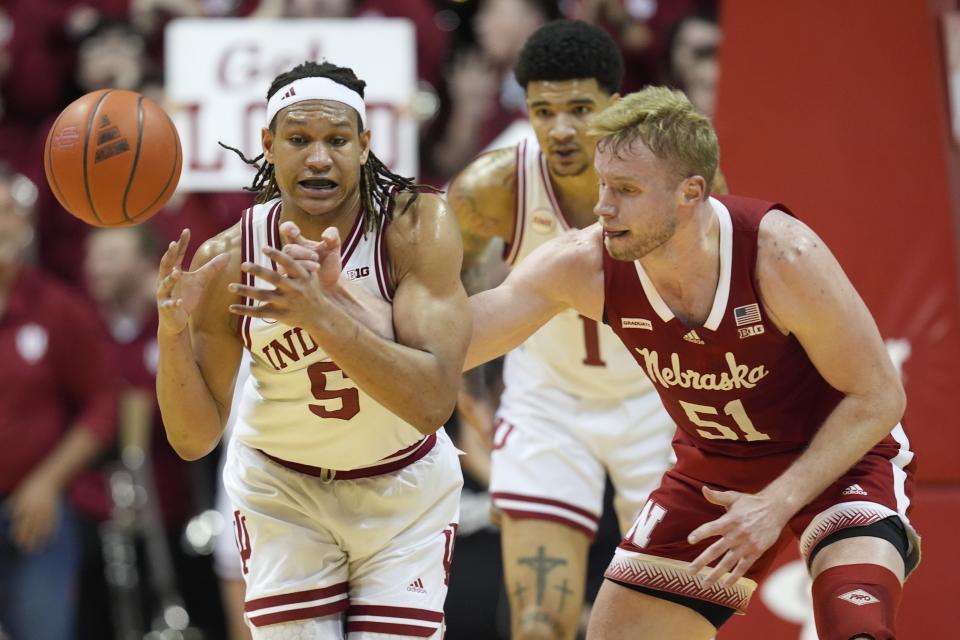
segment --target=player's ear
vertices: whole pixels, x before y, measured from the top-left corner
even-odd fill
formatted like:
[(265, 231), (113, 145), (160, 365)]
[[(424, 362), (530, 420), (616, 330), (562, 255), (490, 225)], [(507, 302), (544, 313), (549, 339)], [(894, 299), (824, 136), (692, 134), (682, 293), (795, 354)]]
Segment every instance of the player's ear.
[(261, 128), (261, 139), (264, 158), (268, 163), (273, 163), (272, 145), (274, 138), (272, 131), (268, 128)]
[(681, 182), (678, 194), (682, 204), (685, 206), (690, 206), (706, 199), (707, 193), (706, 183), (703, 177), (699, 175), (694, 175), (685, 179)]
[(361, 147), (360, 160), (361, 164), (365, 164), (368, 158), (370, 149), (371, 132), (370, 129), (366, 129), (359, 135), (360, 149)]

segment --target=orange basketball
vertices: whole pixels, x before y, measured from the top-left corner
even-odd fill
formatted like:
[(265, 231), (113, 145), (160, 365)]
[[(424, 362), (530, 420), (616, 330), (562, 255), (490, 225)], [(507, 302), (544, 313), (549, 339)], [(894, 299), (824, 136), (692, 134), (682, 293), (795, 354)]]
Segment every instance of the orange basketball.
[(143, 222), (158, 211), (169, 199), (177, 186), (182, 166), (182, 152), (178, 134), (170, 118), (159, 105), (138, 93), (125, 90), (104, 89), (88, 93), (67, 106), (53, 124), (45, 144), (44, 163), (47, 182), (60, 204), (74, 216), (94, 226), (121, 227)]

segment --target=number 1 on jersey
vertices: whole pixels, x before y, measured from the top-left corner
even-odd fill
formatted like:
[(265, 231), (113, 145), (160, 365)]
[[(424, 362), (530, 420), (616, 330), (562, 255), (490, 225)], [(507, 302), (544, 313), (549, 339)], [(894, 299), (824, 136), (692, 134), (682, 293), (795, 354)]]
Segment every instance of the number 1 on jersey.
[(580, 315), (583, 325), (585, 349), (585, 357), (582, 361), (584, 365), (590, 366), (607, 367), (606, 362), (602, 360), (600, 353), (599, 342), (599, 328), (597, 322), (584, 316)]

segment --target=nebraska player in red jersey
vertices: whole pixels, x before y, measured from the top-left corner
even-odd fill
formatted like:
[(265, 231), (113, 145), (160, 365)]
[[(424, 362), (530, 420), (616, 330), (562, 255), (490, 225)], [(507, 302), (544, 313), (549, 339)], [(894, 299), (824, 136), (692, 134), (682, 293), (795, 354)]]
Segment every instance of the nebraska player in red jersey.
[(652, 495), (611, 562), (591, 619), (589, 638), (711, 638), (728, 616), (745, 610), (752, 593), (781, 546), (796, 537), (810, 569), (818, 631), (822, 640), (891, 639), (903, 580), (919, 561), (919, 539), (906, 517), (912, 456), (900, 424), (906, 396), (870, 313), (823, 241), (779, 204), (735, 197), (709, 198), (720, 152), (712, 126), (679, 92), (653, 86), (614, 103), (592, 122), (599, 140), (595, 163), (600, 180), (599, 224), (544, 244), (517, 268), (499, 288), (473, 296), (474, 335), (466, 366), (472, 366), (512, 349), (558, 312), (568, 307), (611, 326), (650, 377), (679, 428), (674, 445), (679, 460)]

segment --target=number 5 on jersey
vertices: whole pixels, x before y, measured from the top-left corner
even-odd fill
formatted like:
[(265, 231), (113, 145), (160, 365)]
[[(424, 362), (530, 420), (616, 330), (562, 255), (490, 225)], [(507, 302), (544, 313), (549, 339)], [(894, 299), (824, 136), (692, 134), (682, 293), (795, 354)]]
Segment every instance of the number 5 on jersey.
[(349, 378), (333, 361), (320, 361), (309, 366), (307, 371), (311, 384), (311, 391), (316, 400), (339, 400), (339, 408), (332, 409), (323, 404), (309, 404), (309, 410), (320, 418), (330, 419), (349, 420), (359, 413), (359, 393), (357, 387), (349, 387), (341, 389), (327, 389), (327, 374), (340, 371), (344, 380)]

